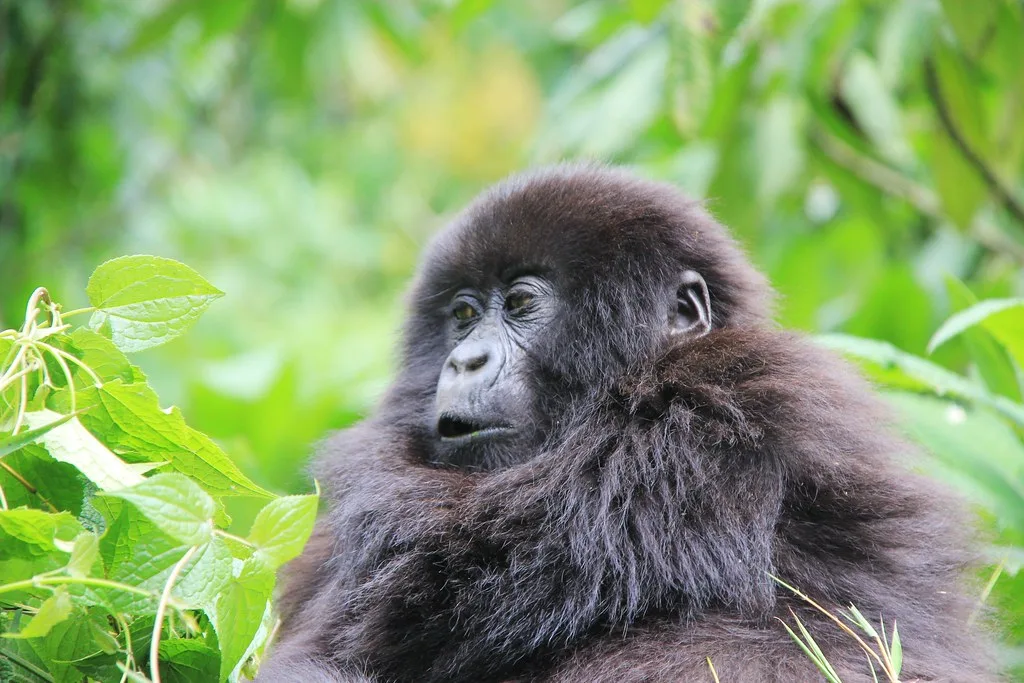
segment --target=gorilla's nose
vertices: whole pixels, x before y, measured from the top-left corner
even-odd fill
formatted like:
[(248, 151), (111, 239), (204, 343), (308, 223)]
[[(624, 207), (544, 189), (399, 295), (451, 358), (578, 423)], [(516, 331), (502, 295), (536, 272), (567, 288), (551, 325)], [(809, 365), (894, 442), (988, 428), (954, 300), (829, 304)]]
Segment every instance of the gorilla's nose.
[(461, 344), (453, 350), (448, 359), (448, 366), (460, 374), (466, 374), (474, 372), (486, 366), (492, 355), (491, 345), (481, 341), (468, 341)]

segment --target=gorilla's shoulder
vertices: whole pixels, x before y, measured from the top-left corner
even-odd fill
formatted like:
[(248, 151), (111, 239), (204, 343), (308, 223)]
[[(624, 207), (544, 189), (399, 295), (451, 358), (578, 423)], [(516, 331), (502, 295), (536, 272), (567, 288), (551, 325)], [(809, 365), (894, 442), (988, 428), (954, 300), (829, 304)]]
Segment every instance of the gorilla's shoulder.
[(757, 446), (766, 442), (804, 447), (816, 445), (831, 449), (841, 442), (860, 452), (891, 453), (905, 448), (892, 429), (885, 429), (892, 421), (869, 386), (847, 362), (800, 333), (765, 328), (753, 329), (723, 328), (700, 338), (671, 346), (658, 359), (637, 373), (628, 373), (618, 385), (619, 402), (633, 418), (666, 419), (698, 432), (693, 437), (704, 440), (720, 434), (726, 446)]

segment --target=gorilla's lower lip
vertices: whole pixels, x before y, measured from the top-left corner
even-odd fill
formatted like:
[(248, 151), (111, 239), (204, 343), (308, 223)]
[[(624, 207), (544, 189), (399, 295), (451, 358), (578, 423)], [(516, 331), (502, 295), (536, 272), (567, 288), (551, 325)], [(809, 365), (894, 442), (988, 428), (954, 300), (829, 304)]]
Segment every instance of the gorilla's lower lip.
[(472, 420), (448, 415), (440, 417), (437, 426), (437, 431), (442, 440), (449, 441), (475, 440), (508, 434), (513, 431), (511, 427), (504, 425), (490, 425), (478, 423)]

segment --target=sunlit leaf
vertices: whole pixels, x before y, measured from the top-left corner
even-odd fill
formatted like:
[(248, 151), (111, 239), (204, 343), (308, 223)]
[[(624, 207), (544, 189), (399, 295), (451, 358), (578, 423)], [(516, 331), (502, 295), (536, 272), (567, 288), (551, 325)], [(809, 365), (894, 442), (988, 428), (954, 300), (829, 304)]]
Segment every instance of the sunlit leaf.
[[(977, 324), (960, 332), (959, 336), (962, 340), (986, 385), (992, 391), (1018, 402), (1022, 401), (1017, 377), (1017, 373), (1010, 356), (989, 331)], [(949, 295), (952, 309), (959, 313), (978, 303), (977, 299), (965, 284), (949, 276), (946, 281), (946, 288)]]
[(209, 541), (213, 527), (213, 518), (216, 508), (214, 501), (198, 484), (180, 474), (169, 473), (156, 475), (133, 486), (106, 492), (107, 495), (123, 499), (132, 503), (155, 524), (166, 533), (186, 544), (196, 545)]
[(214, 610), (214, 622), (222, 652), (220, 679), (224, 679), (238, 666), (257, 633), (273, 589), (274, 575), (259, 562), (251, 558), (243, 563), (239, 576), (234, 578), (218, 598)]
[(822, 345), (880, 365), (884, 368), (894, 369), (928, 387), (939, 396), (951, 396), (974, 401), (992, 409), (1024, 428), (1024, 406), (1000, 396), (994, 396), (969, 380), (921, 358), (901, 351), (890, 343), (837, 334), (816, 336), (816, 341)]
[[(1008, 310), (1013, 317), (1019, 317), (1024, 328), (1024, 299), (990, 299), (979, 303), (950, 317), (935, 333), (929, 343), (928, 348), (929, 354), (950, 339), (968, 329), (985, 321), (991, 317)], [(1021, 349), (1024, 349), (1024, 342), (1021, 342)], [(1024, 361), (1024, 353), (1019, 357)]]
[(108, 261), (98, 267), (90, 278), (86, 291), (92, 305), (97, 309), (90, 321), (90, 327), (109, 336), (118, 348), (126, 352), (134, 352), (160, 345), (182, 334), (192, 325), (211, 303), (224, 294), (190, 268), (174, 260), (152, 256), (127, 256)]
[(0, 435), (0, 458), (36, 441), (40, 440), (43, 435), (75, 418), (76, 414), (60, 415), (53, 413), (54, 419), (37, 427), (21, 431), (13, 435)]
[(57, 625), (69, 617), (73, 608), (73, 601), (65, 589), (58, 589), (41, 604), (36, 613), (31, 619), (26, 627), (17, 633), (3, 633), (4, 637), (13, 638), (35, 638), (44, 636)]
[[(143, 481), (143, 477), (86, 430), (77, 417), (72, 416), (70, 420), (44, 434), (41, 438), (43, 444), (54, 459), (74, 465), (87, 477), (103, 490), (115, 489), (133, 485)], [(50, 424), (63, 416), (48, 410), (26, 413), (27, 423), (35, 429)]]
[(311, 534), (316, 517), (318, 496), (314, 495), (281, 497), (268, 503), (257, 515), (248, 538), (257, 548), (256, 553), (268, 566), (275, 569), (298, 555)]

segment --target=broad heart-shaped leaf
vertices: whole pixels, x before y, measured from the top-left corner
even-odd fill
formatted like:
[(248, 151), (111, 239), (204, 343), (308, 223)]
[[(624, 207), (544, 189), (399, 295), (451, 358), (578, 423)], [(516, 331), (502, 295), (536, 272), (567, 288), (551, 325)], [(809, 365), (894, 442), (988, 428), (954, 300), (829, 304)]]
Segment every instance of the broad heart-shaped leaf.
[(255, 558), (251, 558), (243, 562), (238, 576), (232, 580), (216, 601), (213, 617), (221, 650), (220, 680), (224, 680), (238, 667), (257, 634), (263, 617), (267, 610), (274, 585), (274, 574)]
[[(146, 384), (125, 385), (117, 381), (107, 383), (96, 392), (109, 421), (102, 431), (105, 440), (111, 447), (140, 455), (152, 461), (168, 461), (173, 469), (194, 479), (213, 495), (253, 495), (271, 497), (272, 495), (247, 478), (223, 451), (210, 438), (187, 425), (178, 409), (162, 410), (152, 389)], [(103, 416), (95, 415), (89, 419), (101, 420)]]
[(267, 504), (257, 515), (248, 538), (257, 548), (255, 555), (272, 570), (299, 555), (312, 531), (316, 516), (318, 500), (318, 495), (283, 496)]
[(64, 620), (51, 629), (45, 637), (37, 640), (30, 641), (39, 657), (46, 663), (53, 680), (68, 683), (81, 681), (84, 676), (71, 665), (101, 652), (95, 638), (95, 630), (98, 624), (101, 628), (107, 627), (106, 616), (98, 612), (79, 614), (73, 618)]
[[(100, 553), (106, 569), (106, 578), (158, 593), (162, 590), (174, 566), (188, 550), (189, 546), (165, 533), (133, 506), (113, 498), (101, 498), (97, 504), (109, 522), (107, 530), (100, 542)], [(232, 557), (225, 543), (218, 536), (214, 536), (198, 550), (182, 571), (173, 589), (175, 599), (189, 608), (201, 608), (209, 610), (217, 596), (232, 577)], [(91, 589), (89, 597), (97, 604), (109, 605), (119, 612), (137, 613), (153, 609), (154, 601), (128, 593)]]
[(105, 495), (121, 498), (130, 502), (161, 530), (180, 541), (189, 545), (199, 545), (208, 541), (211, 537), (216, 504), (210, 496), (197, 484), (181, 474), (169, 473), (155, 475), (131, 487), (106, 492)]
[[(54, 459), (74, 465), (102, 490), (115, 489), (137, 484), (143, 481), (141, 474), (118, 457), (86, 430), (76, 416), (66, 423), (51, 430), (42, 435), (41, 440), (46, 449)], [(48, 410), (29, 412), (25, 416), (28, 424), (33, 428), (38, 428), (48, 425), (61, 418), (61, 414)]]
[(219, 652), (197, 638), (185, 639), (178, 638), (160, 641), (159, 653), (161, 681), (165, 683), (193, 683), (199, 681), (218, 681), (220, 662)]
[[(45, 572), (60, 570), (66, 563), (68, 558), (67, 551), (73, 538), (83, 530), (76, 518), (66, 512), (51, 513), (33, 509), (21, 508), (9, 510), (0, 510), (0, 585), (28, 579)], [(26, 589), (17, 591), (5, 591), (1, 599), (8, 604), (31, 603), (48, 595), (41, 589)]]
[(91, 328), (108, 334), (116, 346), (126, 352), (135, 352), (160, 345), (184, 333), (216, 298), (222, 297), (224, 293), (214, 287), (191, 268), (171, 259), (152, 256), (126, 256), (107, 261), (96, 269), (90, 278), (86, 290), (90, 303), (97, 309), (90, 321)]

